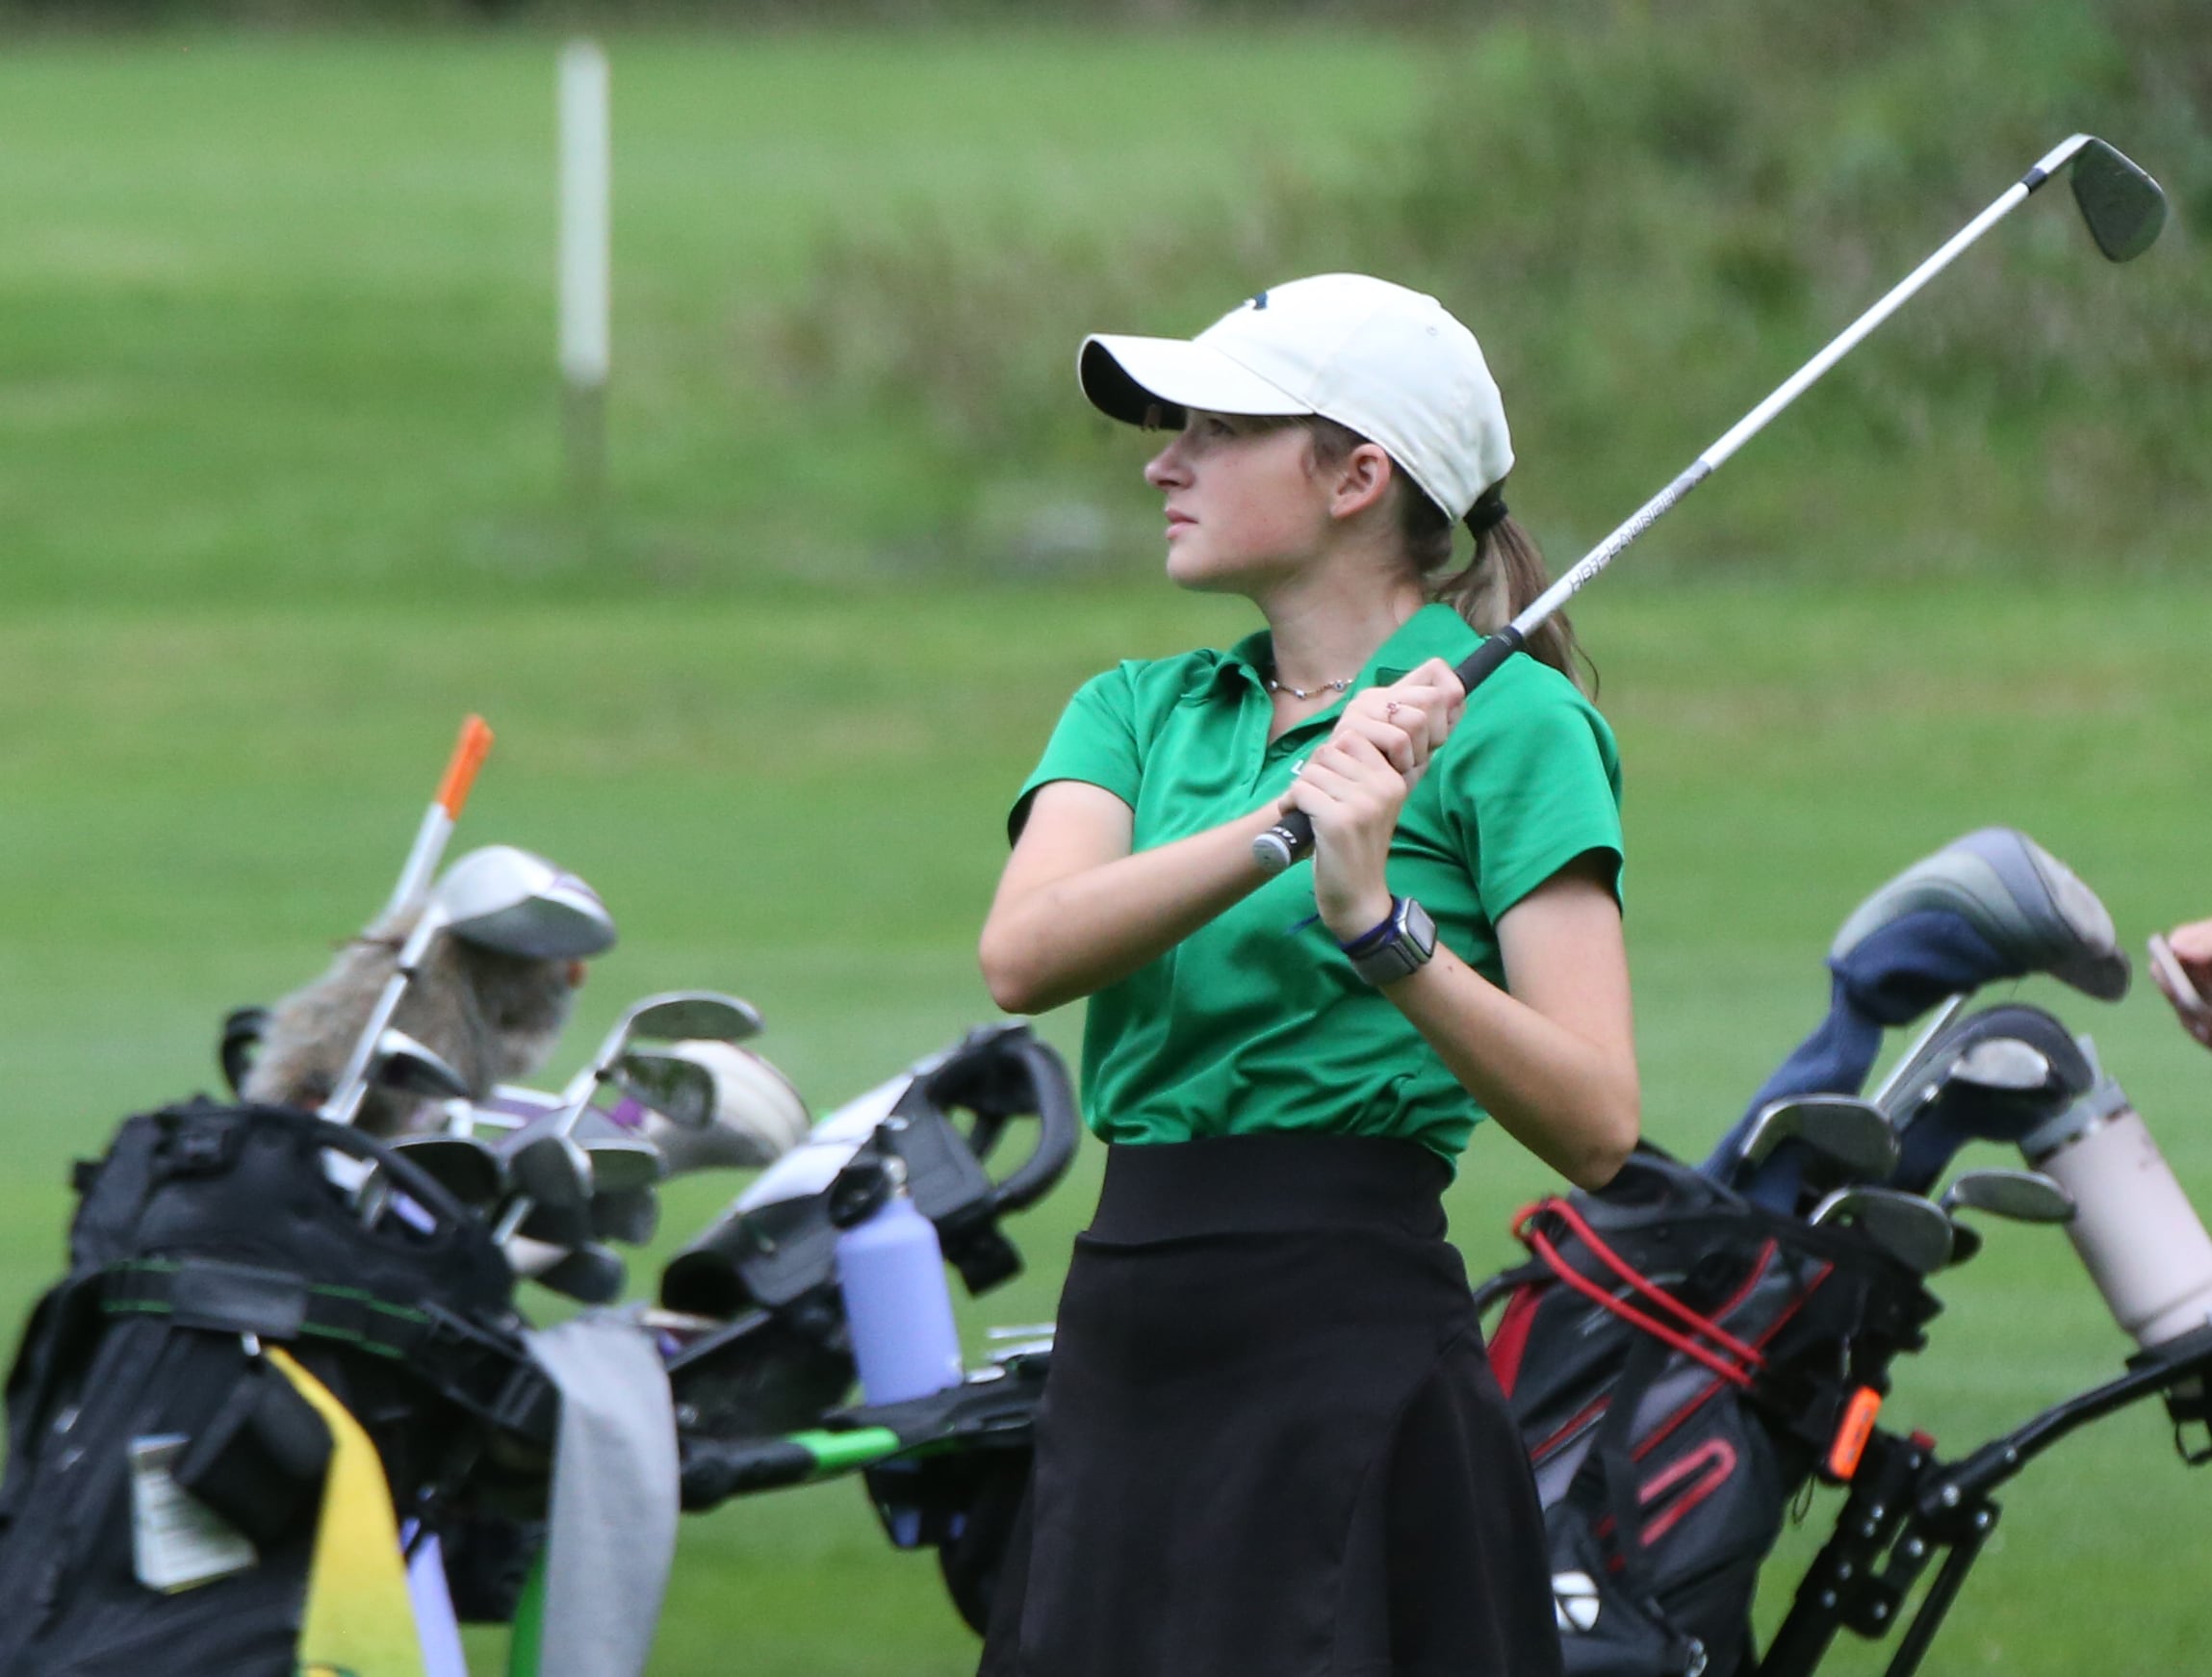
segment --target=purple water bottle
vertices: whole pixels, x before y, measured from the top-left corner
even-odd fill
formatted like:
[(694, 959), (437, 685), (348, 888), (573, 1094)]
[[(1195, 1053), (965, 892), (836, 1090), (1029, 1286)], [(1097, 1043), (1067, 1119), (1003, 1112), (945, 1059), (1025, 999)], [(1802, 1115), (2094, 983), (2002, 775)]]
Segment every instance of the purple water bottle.
[(830, 1215), (840, 1230), (835, 1249), (849, 1334), (865, 1400), (870, 1406), (897, 1403), (945, 1389), (963, 1380), (963, 1364), (941, 1249), (935, 1226), (906, 1192), (904, 1160), (869, 1148), (839, 1173), (831, 1194)]

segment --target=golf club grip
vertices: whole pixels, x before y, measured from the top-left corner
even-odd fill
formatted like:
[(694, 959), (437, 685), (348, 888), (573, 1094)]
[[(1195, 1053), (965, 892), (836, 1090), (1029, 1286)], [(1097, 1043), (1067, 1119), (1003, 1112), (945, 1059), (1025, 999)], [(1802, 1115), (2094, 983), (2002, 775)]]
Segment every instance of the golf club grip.
[(473, 787), (474, 781), (494, 741), (493, 732), (480, 714), (472, 713), (465, 719), (452, 755), (434, 800), (451, 819), (457, 819)]
[[(1252, 856), (1260, 867), (1270, 875), (1278, 874), (1312, 853), (1314, 837), (1311, 820), (1304, 812), (1293, 810), (1252, 841)], [(1453, 670), (1466, 694), (1470, 695), (1526, 643), (1524, 633), (1514, 625), (1510, 624), (1484, 639), (1476, 651)]]

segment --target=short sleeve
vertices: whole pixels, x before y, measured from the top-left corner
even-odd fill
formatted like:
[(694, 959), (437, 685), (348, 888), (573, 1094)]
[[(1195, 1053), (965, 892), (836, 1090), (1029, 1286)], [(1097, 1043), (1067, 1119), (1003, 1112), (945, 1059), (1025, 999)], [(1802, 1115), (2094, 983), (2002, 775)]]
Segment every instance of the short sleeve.
[(1061, 715), (1038, 765), (1027, 778), (1008, 813), (1009, 843), (1018, 838), (1035, 793), (1048, 782), (1073, 780), (1098, 786), (1135, 808), (1142, 777), (1134, 688), (1125, 665), (1094, 677), (1076, 691)]
[(1610, 856), (1608, 887), (1619, 899), (1623, 850), (1618, 753), (1610, 730), (1599, 713), (1561, 678), (1532, 668), (1515, 689), (1519, 703), (1484, 709), (1467, 750), (1450, 754), (1451, 817), (1486, 915), (1493, 924), (1511, 907), (1580, 856), (1595, 851)]

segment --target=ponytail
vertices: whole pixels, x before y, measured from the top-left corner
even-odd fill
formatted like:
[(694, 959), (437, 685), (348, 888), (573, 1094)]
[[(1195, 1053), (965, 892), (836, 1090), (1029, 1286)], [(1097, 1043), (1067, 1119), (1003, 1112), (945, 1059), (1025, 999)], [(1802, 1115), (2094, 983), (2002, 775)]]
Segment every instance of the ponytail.
[[(1462, 570), (1445, 575), (1453, 556), (1453, 525), (1441, 508), (1406, 475), (1400, 476), (1399, 528), (1407, 558), (1427, 582), (1430, 601), (1451, 605), (1477, 632), (1486, 636), (1498, 632), (1543, 594), (1552, 580), (1535, 540), (1507, 514), (1502, 480), (1484, 491), (1466, 514), (1464, 525), (1474, 539), (1474, 556)], [(1579, 689), (1595, 694), (1596, 668), (1580, 645), (1564, 610), (1556, 612), (1527, 637), (1525, 652), (1567, 677)], [(1337, 422), (1317, 415), (1300, 420), (1312, 435), (1316, 462), (1336, 465), (1368, 438)]]
[[(1475, 541), (1474, 555), (1465, 568), (1432, 584), (1431, 599), (1452, 606), (1479, 633), (1495, 634), (1544, 593), (1552, 580), (1535, 540), (1506, 513), (1502, 481), (1486, 490), (1466, 515), (1465, 525)], [(1575, 635), (1569, 617), (1557, 610), (1529, 634), (1525, 649), (1530, 656), (1553, 667), (1585, 691), (1596, 688), (1596, 671)], [(1431, 516), (1441, 521), (1441, 512), (1430, 504)], [(1586, 685), (1582, 674), (1586, 669), (1591, 677)]]

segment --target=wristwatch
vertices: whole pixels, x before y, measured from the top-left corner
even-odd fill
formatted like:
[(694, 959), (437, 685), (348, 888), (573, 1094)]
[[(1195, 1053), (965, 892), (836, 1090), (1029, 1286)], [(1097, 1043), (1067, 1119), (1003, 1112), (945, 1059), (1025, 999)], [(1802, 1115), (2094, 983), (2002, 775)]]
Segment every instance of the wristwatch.
[(1370, 985), (1379, 987), (1409, 975), (1432, 959), (1437, 932), (1431, 916), (1412, 897), (1393, 896), (1391, 914), (1372, 931), (1340, 945), (1359, 978)]

